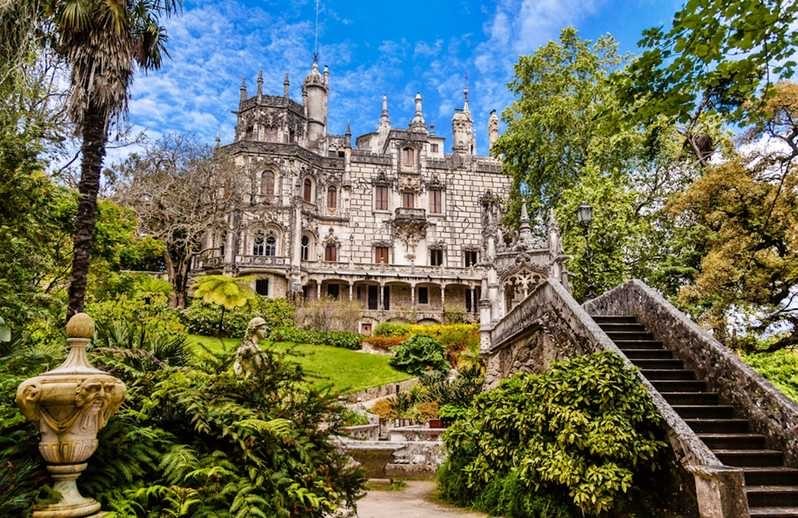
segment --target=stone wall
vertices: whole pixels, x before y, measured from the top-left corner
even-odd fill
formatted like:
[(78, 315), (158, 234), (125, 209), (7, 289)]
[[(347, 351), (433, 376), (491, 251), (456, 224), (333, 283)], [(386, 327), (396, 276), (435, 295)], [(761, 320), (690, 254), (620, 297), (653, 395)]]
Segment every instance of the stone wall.
[(706, 331), (674, 307), (657, 292), (638, 280), (633, 280), (585, 304), (586, 309), (592, 313), (605, 315), (616, 314), (633, 315), (670, 349), (701, 376), (726, 401), (743, 410), (757, 431), (767, 436), (771, 447), (785, 451), (785, 461), (788, 465), (798, 467), (798, 405), (780, 392), (770, 383), (739, 359), (735, 353), (717, 341)]

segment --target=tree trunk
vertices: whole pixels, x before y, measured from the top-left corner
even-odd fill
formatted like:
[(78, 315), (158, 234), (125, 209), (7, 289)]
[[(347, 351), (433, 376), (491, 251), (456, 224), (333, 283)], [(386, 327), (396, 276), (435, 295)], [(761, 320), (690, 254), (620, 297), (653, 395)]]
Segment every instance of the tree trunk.
[(82, 156), (78, 206), (73, 239), (73, 257), (68, 296), (67, 319), (76, 313), (83, 310), (97, 215), (97, 196), (99, 191), (101, 170), (105, 154), (107, 118), (103, 112), (90, 103), (84, 113), (81, 150)]
[(186, 304), (191, 261), (183, 259), (175, 259), (171, 253), (167, 250), (164, 256), (165, 264), (168, 278), (172, 288), (172, 292), (170, 295), (170, 305), (175, 308), (185, 308)]

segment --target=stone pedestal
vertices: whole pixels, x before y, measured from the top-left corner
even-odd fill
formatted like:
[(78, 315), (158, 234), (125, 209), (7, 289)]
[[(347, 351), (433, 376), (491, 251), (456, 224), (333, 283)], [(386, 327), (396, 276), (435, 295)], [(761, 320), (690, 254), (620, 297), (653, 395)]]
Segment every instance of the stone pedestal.
[(101, 505), (93, 499), (84, 497), (78, 491), (76, 480), (87, 467), (86, 462), (98, 446), (97, 433), (118, 409), (124, 397), (125, 386), (119, 379), (91, 366), (86, 357), (86, 349), (94, 333), (94, 323), (88, 315), (80, 313), (73, 316), (67, 325), (69, 352), (63, 364), (57, 368), (25, 381), (18, 387), (16, 401), (22, 412), (28, 420), (38, 424), (41, 435), (39, 450), (54, 481), (54, 488), (62, 497), (58, 503), (34, 508), (33, 518), (79, 518), (99, 515)]

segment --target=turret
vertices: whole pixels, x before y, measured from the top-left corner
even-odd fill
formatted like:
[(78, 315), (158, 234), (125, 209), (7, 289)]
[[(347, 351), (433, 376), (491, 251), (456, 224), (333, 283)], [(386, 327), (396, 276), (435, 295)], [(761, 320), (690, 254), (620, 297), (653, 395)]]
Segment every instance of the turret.
[(493, 150), (492, 149), (495, 143), (499, 137), (499, 119), (497, 115), (495, 108), (494, 110), (491, 110), (490, 115), (488, 121), (488, 128), (489, 150)]
[(462, 109), (456, 110), (452, 118), (453, 151), (457, 154), (466, 155), (472, 155), (475, 151), (475, 138), (472, 119), (468, 102), (468, 89), (464, 87), (464, 103)]
[(247, 87), (246, 80), (242, 77), (240, 88), (240, 102), (244, 102), (248, 97)]
[(258, 74), (256, 84), (257, 82), (257, 98), (259, 102), (261, 101), (263, 94), (263, 72), (261, 69)]
[(307, 120), (307, 138), (309, 146), (321, 147), (326, 139), (326, 133), (328, 106), (328, 96), (329, 70), (325, 67), (323, 75), (319, 72), (318, 64), (314, 61), (309, 74), (305, 79), (303, 86), (303, 95)]
[(285, 98), (289, 98), (289, 92), (290, 86), (289, 77), (288, 73), (285, 73), (284, 77), (283, 86), (283, 94)]
[(417, 93), (415, 97), (415, 112), (410, 124), (410, 129), (411, 131), (427, 133), (426, 123), (423, 115), (422, 98), (421, 94)]

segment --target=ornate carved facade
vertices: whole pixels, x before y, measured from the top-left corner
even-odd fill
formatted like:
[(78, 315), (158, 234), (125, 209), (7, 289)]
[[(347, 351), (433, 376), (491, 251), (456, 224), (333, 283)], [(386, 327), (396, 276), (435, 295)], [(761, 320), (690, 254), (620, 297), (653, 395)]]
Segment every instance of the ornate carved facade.
[[(492, 307), (490, 319), (495, 320), (541, 277), (560, 272), (562, 259), (558, 241), (535, 242), (522, 231), (514, 245), (506, 245), (500, 225), (501, 207), (511, 185), (497, 158), (475, 155), (476, 139), (466, 91), (462, 109), (456, 110), (452, 118), (453, 144), (451, 154), (445, 153), (445, 139), (433, 133), (425, 123), (421, 95), (415, 96), (415, 113), (406, 128), (392, 127), (387, 100), (384, 96), (376, 130), (353, 139), (349, 128), (342, 136), (327, 133), (327, 102), (331, 77), (314, 63), (303, 85), (302, 104), (289, 98), (287, 78), (283, 96), (263, 95), (260, 75), (256, 95), (251, 97), (242, 83), (235, 141), (223, 148), (252, 181), (251, 206), (207, 234), (206, 247), (213, 251), (197, 264), (200, 271), (256, 275), (255, 291), (271, 297), (300, 296), (311, 299), (327, 296), (355, 300), (362, 305), (361, 331), (368, 332), (377, 322), (386, 320), (443, 321), (444, 311), (476, 320), (486, 300)], [(493, 111), (487, 126), (491, 146), (498, 136), (498, 119)]]

